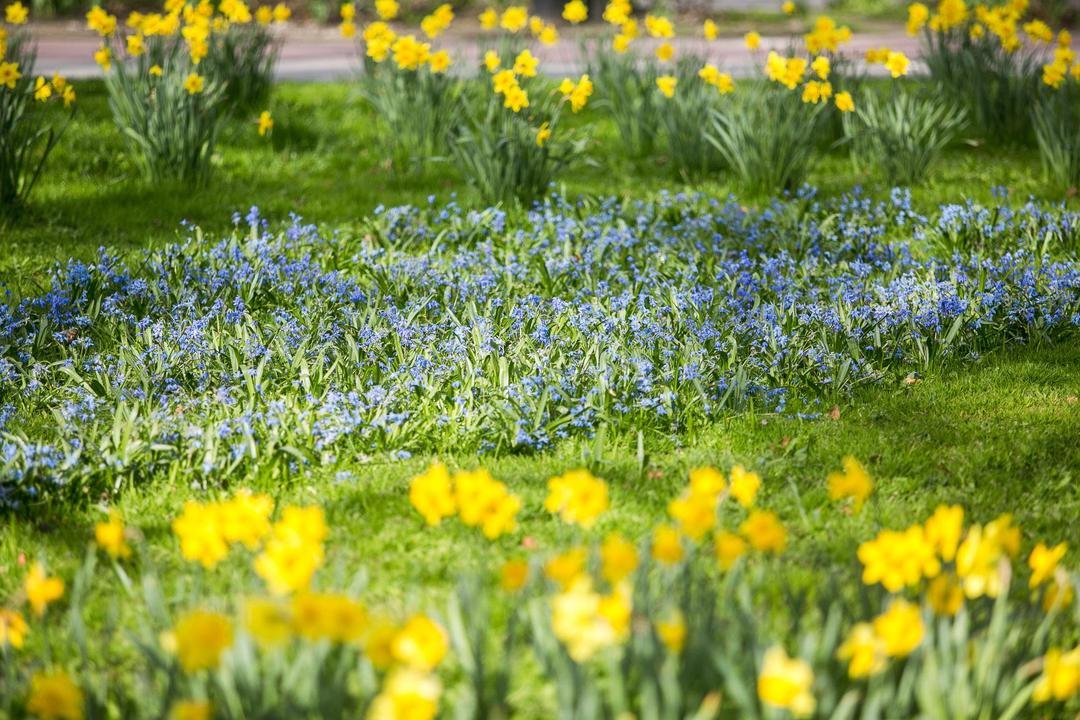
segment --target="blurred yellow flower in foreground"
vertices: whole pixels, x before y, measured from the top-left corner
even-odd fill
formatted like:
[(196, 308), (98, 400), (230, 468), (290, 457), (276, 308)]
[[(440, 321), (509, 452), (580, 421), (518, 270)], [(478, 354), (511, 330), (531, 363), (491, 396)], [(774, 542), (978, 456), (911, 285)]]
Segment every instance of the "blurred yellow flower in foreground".
[(35, 562), (31, 567), (24, 580), (23, 587), (28, 602), (36, 615), (40, 616), (44, 615), (48, 605), (63, 597), (65, 586), (63, 580), (57, 577), (49, 577), (41, 563)]
[(201, 610), (192, 610), (180, 617), (173, 630), (176, 642), (176, 655), (182, 669), (189, 674), (202, 670), (214, 669), (219, 665), (222, 654), (233, 644), (233, 629), (231, 621), (225, 616), (216, 612)]
[(757, 684), (758, 696), (764, 704), (777, 708), (787, 710), (797, 717), (807, 717), (813, 714), (816, 702), (812, 694), (813, 673), (809, 664), (804, 660), (790, 658), (781, 646), (773, 646), (766, 651)]
[(35, 673), (30, 680), (30, 687), (25, 709), (29, 714), (42, 720), (81, 720), (84, 716), (84, 694), (67, 673), (59, 670)]

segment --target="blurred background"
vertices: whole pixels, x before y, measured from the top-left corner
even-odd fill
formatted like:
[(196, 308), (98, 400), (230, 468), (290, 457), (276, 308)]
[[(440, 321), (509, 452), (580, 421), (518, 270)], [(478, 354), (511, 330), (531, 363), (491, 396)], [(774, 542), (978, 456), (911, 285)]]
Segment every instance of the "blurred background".
[[(711, 13), (776, 13), (779, 6), (779, 0), (674, 0), (666, 2), (635, 2), (641, 10), (660, 5), (666, 11), (690, 15), (699, 15)], [(158, 8), (161, 4), (142, 0), (105, 0), (99, 3), (88, 0), (29, 0), (35, 18), (79, 18), (92, 4), (100, 4), (113, 13), (122, 14), (130, 10), (144, 10)], [(883, 19), (903, 20), (908, 2), (901, 0), (802, 0), (807, 10), (826, 10)], [(1031, 0), (1031, 8), (1034, 15), (1057, 25), (1075, 25), (1080, 18), (1080, 0)], [(337, 22), (339, 2), (333, 0), (294, 0), (287, 3), (293, 11), (295, 20), (319, 23)], [(402, 0), (403, 17), (408, 20), (413, 16), (418, 19), (443, 1), (441, 0)], [(488, 0), (456, 0), (453, 4), (457, 13), (467, 15), (489, 5)], [(504, 5), (514, 4), (508, 0), (493, 4)], [(988, 4), (995, 4), (994, 0), (988, 0)]]

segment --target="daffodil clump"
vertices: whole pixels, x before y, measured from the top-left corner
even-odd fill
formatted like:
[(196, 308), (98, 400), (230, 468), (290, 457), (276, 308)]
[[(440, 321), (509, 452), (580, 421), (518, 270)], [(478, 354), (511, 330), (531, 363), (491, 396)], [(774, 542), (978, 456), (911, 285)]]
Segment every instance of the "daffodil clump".
[(144, 57), (147, 61), (137, 61), (140, 74), (153, 70), (155, 74), (169, 70), (181, 53), (191, 61), (187, 70), (198, 70), (199, 75), (225, 87), (231, 108), (246, 110), (264, 102), (269, 95), (279, 43), (271, 27), (288, 22), (292, 12), (284, 3), (257, 6), (254, 11), (242, 0), (225, 0), (216, 6), (208, 0), (193, 2), (166, 0), (162, 12), (153, 13), (131, 12), (121, 26), (119, 19), (96, 5), (86, 15), (87, 27), (101, 36), (102, 44), (93, 56), (104, 71), (109, 72), (117, 60), (131, 62)]
[[(566, 717), (835, 718), (871, 713), (885, 702), (901, 717), (920, 717), (938, 707), (967, 703), (961, 717), (1063, 716), (1080, 703), (1080, 650), (1075, 643), (1075, 577), (1066, 569), (1067, 545), (1027, 541), (1009, 516), (967, 524), (961, 506), (940, 506), (925, 522), (900, 530), (871, 526), (856, 554), (862, 577), (838, 567), (811, 584), (798, 580), (798, 547), (809, 521), (766, 510), (779, 484), (746, 467), (691, 467), (684, 489), (669, 503), (668, 518), (635, 538), (613, 529), (608, 516), (622, 494), (584, 467), (550, 478), (546, 499), (520, 528), (515, 521), (522, 500), (483, 468), (453, 471), (437, 461), (411, 480), (407, 491), (418, 533), (443, 533), (442, 522), (454, 516), (484, 529), (482, 542), (503, 559), (464, 574), (448, 599), (402, 587), (407, 603), (364, 601), (361, 581), (345, 582), (332, 549), (342, 543), (319, 506), (278, 505), (269, 496), (248, 491), (184, 504), (171, 524), (175, 552), (190, 578), (163, 589), (157, 580), (147, 540), (114, 509), (96, 525), (83, 565), (69, 582), (36, 560), (19, 569), (20, 586), (0, 610), (0, 645), (9, 665), (0, 700), (5, 708), (35, 717), (83, 720), (125, 707), (127, 717), (226, 718), (279, 712), (284, 707), (304, 717), (391, 720), (508, 716), (524, 711)], [(851, 524), (874, 514), (874, 480), (866, 466), (849, 456), (822, 484), (836, 505), (819, 510)], [(81, 631), (89, 591), (117, 580), (133, 623), (126, 636)], [(543, 510), (564, 527), (569, 540), (545, 548), (520, 538)], [(132, 654), (122, 669), (76, 659), (87, 642), (105, 642), (93, 652)], [(796, 619), (775, 603), (781, 595), (797, 603)], [(539, 678), (525, 667), (545, 668)]]
[[(727, 171), (751, 189), (767, 192), (795, 189), (814, 167), (819, 148), (831, 141), (848, 143), (856, 167), (879, 166), (888, 183), (915, 184), (962, 128), (1011, 127), (1000, 135), (1013, 140), (1031, 135), (1030, 71), (1038, 57), (1047, 84), (1057, 88), (1080, 71), (1068, 48), (1068, 33), (1055, 35), (1041, 20), (1024, 20), (1026, 0), (1013, 0), (1001, 6), (967, 8), (964, 0), (942, 0), (935, 12), (921, 3), (912, 4), (906, 29), (913, 35), (926, 31), (929, 72), (942, 90), (929, 97), (885, 102), (869, 88), (862, 88), (853, 69), (858, 63), (843, 51), (854, 37), (851, 28), (824, 14), (807, 20), (806, 31), (788, 40), (784, 53), (754, 30), (744, 36), (745, 47), (760, 58), (764, 81), (741, 81), (739, 93), (732, 75), (706, 57), (678, 56), (676, 22), (658, 11), (638, 15), (626, 0), (610, 0), (600, 14), (607, 30), (587, 43), (587, 77), (598, 98), (595, 104), (614, 121), (629, 155), (647, 158), (663, 147), (671, 166), (684, 180)], [(365, 66), (364, 91), (386, 128), (394, 167), (416, 167), (448, 153), (487, 201), (516, 200), (526, 203), (543, 194), (568, 157), (581, 153), (582, 144), (562, 143), (552, 102), (537, 103), (540, 81), (530, 80), (546, 46), (559, 43), (559, 27), (530, 13), (527, 5), (485, 8), (480, 14), (482, 70), (491, 76), (495, 97), (513, 116), (500, 115), (469, 97), (454, 78), (455, 58), (431, 45), (455, 21), (452, 6), (442, 4), (419, 22), (419, 32), (401, 27), (397, 0), (385, 0), (374, 5), (374, 20), (363, 22), (367, 9), (350, 2), (339, 7), (341, 36), (358, 39)], [(867, 51), (864, 66), (900, 82), (914, 70), (911, 59), (899, 50), (882, 47)], [(564, 5), (560, 19), (573, 27), (590, 19), (588, 4), (573, 0)], [(722, 26), (708, 17), (699, 28), (707, 46), (721, 35)], [(538, 148), (551, 147), (547, 153), (529, 149), (524, 142), (530, 133)], [(899, 82), (891, 92), (893, 99), (908, 92)], [(780, 9), (795, 16), (794, 6)]]
[(1080, 184), (1080, 90), (1080, 61), (1072, 47), (1072, 34), (1063, 28), (1056, 35), (1044, 24), (1036, 20), (1024, 25), (1025, 34), (1035, 42), (1040, 42), (1053, 48), (1048, 62), (1042, 66), (1042, 83), (1052, 91), (1036, 105), (1032, 112), (1033, 127), (1043, 166), (1050, 180), (1059, 187), (1068, 188)]
[(399, 31), (391, 24), (399, 12), (398, 2), (387, 0), (374, 5), (379, 18), (358, 29), (357, 9), (355, 3), (343, 3), (339, 9), (341, 21), (339, 29), (342, 36), (357, 41), (364, 60), (362, 91), (386, 129), (394, 169), (417, 169), (434, 157), (445, 156), (449, 149), (449, 137), (462, 112), (463, 105), (460, 83), (450, 77), (455, 60), (447, 50), (433, 48), (432, 43), (450, 27), (456, 16), (450, 4), (442, 4), (420, 22), (420, 33)]
[[(727, 167), (748, 186), (763, 190), (798, 187), (812, 169), (818, 157), (816, 146), (821, 136), (827, 136), (840, 117), (854, 111), (855, 105), (850, 83), (838, 69), (847, 66), (838, 61), (840, 48), (851, 40), (851, 31), (826, 15), (814, 20), (811, 31), (804, 36), (805, 53), (782, 54), (775, 50), (769, 50), (762, 65), (765, 84), (739, 97), (736, 102), (713, 113), (707, 132), (710, 142), (717, 148)], [(745, 37), (746, 46), (758, 55), (762, 40), (756, 32)]]
[[(156, 181), (173, 180), (199, 185), (207, 181), (220, 124), (228, 115), (240, 115), (265, 102), (270, 92), (278, 42), (270, 26), (286, 22), (292, 13), (285, 4), (259, 6), (253, 12), (243, 0), (227, 0), (216, 7), (208, 0), (194, 3), (167, 0), (162, 12), (144, 14), (134, 10), (123, 22), (97, 5), (86, 14), (87, 27), (102, 38), (94, 58), (104, 72), (114, 118), (148, 179)], [(260, 135), (269, 131), (266, 118), (259, 118)]]
[[(29, 32), (24, 27), (29, 18), (29, 8), (17, 0), (3, 7), (3, 14), (0, 18), (0, 215), (12, 212), (24, 203), (74, 112), (76, 93), (74, 86), (58, 73), (50, 78), (35, 74), (35, 52)], [(55, 121), (51, 108), (67, 109), (66, 120)]]
[(1080, 78), (1080, 68), (1069, 49), (1072, 35), (1066, 30), (1056, 32), (1030, 12), (1029, 0), (1007, 0), (996, 3), (970, 3), (966, 0), (940, 0), (935, 6), (917, 2), (908, 7), (907, 32), (913, 36), (922, 34), (923, 57), (931, 78), (949, 99), (960, 102), (978, 131), (994, 140), (1013, 143), (1030, 141), (1032, 134), (1032, 112), (1044, 89), (1060, 87), (1067, 80)]
[[(541, 46), (553, 46), (559, 42), (560, 36), (556, 25), (537, 15), (530, 15), (528, 5), (510, 5), (499, 10), (489, 7), (479, 14), (479, 21), (482, 29), (485, 33), (485, 44), (480, 47), (490, 47), (490, 38), (495, 38), (495, 51), (503, 58), (514, 56), (527, 47), (530, 38)], [(564, 5), (562, 17), (568, 24), (577, 25), (588, 19), (588, 6), (579, 0), (572, 0)]]
[[(539, 54), (541, 49), (560, 42), (557, 25), (530, 13), (527, 5), (511, 5), (498, 10), (488, 7), (479, 16), (482, 31), (480, 76), (489, 87), (483, 99), (472, 105), (452, 134), (451, 150), (455, 163), (468, 182), (473, 185), (488, 202), (506, 201), (527, 203), (546, 194), (551, 184), (584, 147), (584, 140), (560, 128), (560, 121), (565, 108), (575, 114), (583, 110), (593, 93), (594, 85), (588, 73), (575, 78), (564, 78), (555, 91), (541, 75)], [(562, 16), (567, 24), (576, 25), (588, 19), (588, 8), (584, 3), (571, 1), (565, 5)]]
[[(648, 156), (658, 148), (658, 139), (666, 144), (676, 170), (683, 176), (698, 176), (719, 170), (723, 164), (701, 130), (708, 122), (721, 97), (734, 92), (735, 84), (731, 75), (712, 63), (695, 56), (679, 57), (674, 42), (677, 36), (675, 23), (667, 15), (648, 13), (640, 18), (634, 17), (631, 4), (622, 0), (611, 0), (601, 16), (611, 30), (594, 43), (590, 51), (589, 68), (598, 81), (598, 97), (619, 130), (627, 151), (633, 156)], [(707, 18), (702, 29), (706, 41), (718, 38), (719, 27), (715, 21)], [(651, 52), (639, 58), (633, 49), (644, 44)]]
[[(124, 601), (143, 604), (136, 646), (147, 674), (139, 696), (136, 684), (122, 694), (93, 679), (93, 670), (76, 671), (64, 656), (38, 662), (28, 655), (30, 637), (48, 634), (56, 613), (49, 608), (65, 600), (66, 583), (37, 563), (31, 565), (11, 606), (0, 611), (0, 645), (17, 663), (23, 686), (0, 690), (4, 708), (19, 707), (34, 717), (73, 720), (100, 716), (116, 703), (141, 717), (201, 718), (232, 717), (231, 702), (241, 702), (248, 712), (279, 712), (284, 706), (311, 717), (344, 717), (329, 710), (336, 705), (370, 718), (435, 718), (443, 687), (436, 673), (448, 652), (448, 635), (442, 624), (425, 612), (394, 613), (368, 607), (350, 591), (315, 587), (315, 573), (322, 566), (328, 528), (321, 507), (277, 507), (269, 496), (243, 492), (218, 501), (188, 502), (171, 525), (181, 557), (195, 572), (212, 573), (229, 564), (247, 564), (252, 580), (234, 597), (213, 597), (187, 593), (165, 599), (153, 592), (128, 594)], [(141, 534), (114, 511), (95, 527), (94, 542), (79, 575), (79, 583), (93, 582), (98, 555), (125, 581), (140, 565), (147, 566)], [(69, 611), (78, 614), (83, 599), (73, 587)]]
[(594, 92), (593, 80), (587, 73), (575, 78), (564, 78), (554, 89), (540, 77), (539, 58), (527, 47), (506, 59), (495, 49), (487, 50), (482, 59), (482, 72), (490, 78), (486, 103), (456, 129), (452, 141), (453, 156), (460, 171), (487, 202), (514, 201), (527, 202), (543, 197), (559, 174), (583, 148), (584, 140), (559, 126), (564, 112), (577, 114), (585, 108)]

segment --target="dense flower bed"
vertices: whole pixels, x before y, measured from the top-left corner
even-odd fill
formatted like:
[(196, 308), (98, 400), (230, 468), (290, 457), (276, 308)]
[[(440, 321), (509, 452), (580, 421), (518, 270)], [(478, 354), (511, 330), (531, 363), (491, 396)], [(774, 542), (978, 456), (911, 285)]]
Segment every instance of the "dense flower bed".
[[(1072, 718), (1080, 698), (1080, 647), (1076, 647), (1076, 578), (1068, 571), (1066, 543), (1030, 542), (1008, 514), (980, 523), (958, 506), (940, 506), (923, 523), (866, 534), (857, 551), (859, 574), (843, 563), (820, 574), (818, 583), (790, 582), (788, 546), (799, 541), (760, 490), (775, 480), (736, 465), (726, 474), (713, 466), (691, 468), (684, 491), (668, 505), (668, 518), (639, 541), (600, 527), (612, 503), (607, 483), (583, 467), (550, 479), (544, 508), (569, 541), (549, 548), (515, 540), (536, 520), (523, 501), (483, 468), (456, 471), (436, 462), (411, 480), (409, 498), (427, 527), (416, 516), (399, 518), (436, 538), (448, 523), (461, 523), (505, 549), (505, 560), (462, 577), (448, 601), (418, 603), (415, 587), (399, 588), (402, 597), (390, 607), (367, 604), (360, 577), (343, 583), (332, 557), (340, 535), (317, 505), (276, 507), (271, 496), (246, 492), (186, 503), (170, 525), (186, 581), (163, 584), (154, 570), (162, 555), (115, 511), (102, 521), (71, 585), (37, 561), (22, 573), (22, 585), (0, 606), (0, 642), (7, 680), (0, 687), (0, 707), (46, 720), (112, 717), (192, 719), (278, 717), (428, 720), (435, 718), (672, 718), (766, 720), (785, 718)], [(848, 456), (826, 482), (836, 506), (821, 512), (851, 515), (874, 503), (872, 476), (858, 460)], [(88, 599), (105, 587), (118, 594), (132, 618), (122, 633), (86, 633)], [(205, 588), (227, 576), (226, 591)]]
[(598, 430), (686, 438), (709, 419), (750, 402), (772, 411), (815, 413), (823, 398), (953, 358), (969, 358), (985, 347), (1073, 333), (1080, 324), (1080, 216), (1060, 208), (948, 205), (921, 218), (902, 191), (879, 203), (857, 194), (821, 201), (810, 189), (751, 211), (736, 202), (673, 194), (648, 202), (550, 200), (517, 217), (496, 209), (467, 211), (454, 204), (381, 209), (356, 232), (325, 233), (295, 218), (279, 232), (255, 211), (236, 217), (237, 232), (218, 242), (191, 228), (187, 241), (127, 263), (104, 252), (95, 263), (72, 262), (57, 270), (49, 291), (0, 309), (3, 437), (0, 506), (11, 508), (52, 495), (98, 494), (161, 471), (195, 481), (226, 478), (239, 469), (275, 474), (335, 462), (339, 454), (530, 450)]

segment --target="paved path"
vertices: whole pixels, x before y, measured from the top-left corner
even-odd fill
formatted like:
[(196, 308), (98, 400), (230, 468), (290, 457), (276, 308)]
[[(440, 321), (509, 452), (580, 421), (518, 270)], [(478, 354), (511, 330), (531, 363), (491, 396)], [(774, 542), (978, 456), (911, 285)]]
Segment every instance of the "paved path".
[[(340, 37), (335, 28), (291, 27), (283, 35), (283, 46), (276, 73), (280, 80), (331, 80), (349, 77), (358, 71), (360, 63), (356, 44)], [(44, 74), (60, 73), (73, 78), (99, 77), (102, 73), (91, 57), (99, 43), (96, 37), (77, 26), (53, 24), (35, 27), (34, 32), (38, 45), (38, 63), (36, 72)], [(678, 54), (692, 53), (715, 63), (723, 69), (739, 76), (757, 73), (768, 50), (786, 51), (794, 40), (792, 35), (764, 36), (761, 47), (755, 54), (746, 49), (741, 37), (723, 37), (711, 43), (699, 38), (681, 37), (676, 42)], [(551, 75), (566, 75), (580, 73), (584, 66), (579, 41), (564, 30), (562, 39), (556, 46), (535, 48), (534, 52), (541, 60), (541, 69)], [(847, 55), (860, 58), (868, 48), (885, 46), (903, 51), (916, 60), (919, 53), (919, 40), (907, 36), (901, 29), (856, 33), (851, 43), (842, 48)], [(477, 68), (485, 39), (483, 35), (465, 28), (456, 34), (444, 36), (433, 43), (435, 47), (448, 49), (454, 57), (458, 68)], [(641, 39), (634, 44), (639, 54), (650, 53), (656, 43), (650, 39)], [(918, 71), (919, 65), (917, 61), (912, 69)]]

